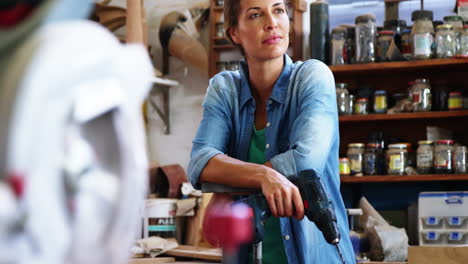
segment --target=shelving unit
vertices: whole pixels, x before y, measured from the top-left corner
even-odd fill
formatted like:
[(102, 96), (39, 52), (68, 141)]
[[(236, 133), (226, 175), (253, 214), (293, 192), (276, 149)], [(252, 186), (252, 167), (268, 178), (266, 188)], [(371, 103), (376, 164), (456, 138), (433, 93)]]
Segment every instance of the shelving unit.
[(430, 112), (415, 112), (409, 113), (387, 114), (378, 114), (358, 115), (340, 116), (339, 119), (340, 123), (353, 122), (380, 121), (389, 120), (399, 120), (422, 119), (426, 119), (424, 120), (430, 119), (451, 118), (464, 117), (468, 117), (468, 110), (463, 110), (461, 111), (452, 111)]
[(399, 182), (418, 182), (441, 181), (468, 181), (468, 174), (429, 174), (425, 175), (383, 175), (363, 176), (359, 177), (351, 176), (344, 176), (340, 177), (342, 183), (364, 183)]
[[(224, 8), (216, 5), (216, 0), (210, 0), (210, 32), (209, 55), (209, 68), (208, 70), (210, 78), (218, 72), (216, 62), (220, 61), (220, 53), (227, 51), (235, 50), (235, 46), (231, 44), (217, 44), (224, 39), (224, 43), (229, 43), (226, 37), (216, 37), (216, 23), (222, 19)], [(303, 12), (305, 11), (306, 5), (304, 0), (295, 0), (291, 1), (292, 7), (292, 12), (290, 12), (291, 23), (290, 46), (293, 54), (292, 58), (294, 61), (302, 59), (303, 37), (302, 29), (303, 27)]]

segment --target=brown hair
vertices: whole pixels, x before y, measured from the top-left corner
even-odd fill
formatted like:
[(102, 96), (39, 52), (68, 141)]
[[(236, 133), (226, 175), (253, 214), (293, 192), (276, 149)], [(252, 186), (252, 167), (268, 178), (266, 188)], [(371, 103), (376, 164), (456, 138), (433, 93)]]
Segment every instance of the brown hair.
[[(230, 41), (238, 48), (240, 48), (241, 51), (244, 55), (244, 52), (241, 46), (241, 45), (235, 43), (232, 39), (230, 35), (229, 30), (234, 27), (238, 26), (239, 14), (241, 9), (240, 4), (241, 0), (224, 0), (224, 24), (225, 34)], [(286, 6), (289, 4), (289, 0), (283, 0)], [(287, 9), (286, 7), (286, 11), (287, 13)]]

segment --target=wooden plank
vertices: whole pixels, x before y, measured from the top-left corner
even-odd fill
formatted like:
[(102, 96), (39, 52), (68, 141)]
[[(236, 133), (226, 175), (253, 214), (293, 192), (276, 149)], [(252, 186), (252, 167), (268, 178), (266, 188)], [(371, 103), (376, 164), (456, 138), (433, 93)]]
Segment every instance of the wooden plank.
[(425, 71), (429, 70), (434, 71), (436, 70), (447, 71), (464, 66), (468, 69), (468, 58), (450, 58), (448, 59), (415, 60), (413, 61), (389, 62), (377, 63), (363, 64), (341, 65), (328, 66), (335, 75), (356, 75), (358, 74), (367, 75), (376, 73), (393, 75), (397, 72), (406, 72), (411, 71), (415, 72), (420, 71)]
[(404, 176), (396, 175), (386, 175), (364, 176), (360, 177), (350, 176), (341, 176), (340, 179), (342, 183), (367, 183), (390, 182), (408, 182), (431, 181), (468, 181), (468, 174), (433, 174), (431, 175), (402, 175)]
[(221, 249), (217, 248), (207, 248), (190, 246), (184, 245), (180, 245), (180, 246), (172, 250), (165, 252), (164, 254), (172, 256), (181, 257), (188, 257), (198, 259), (221, 261), (222, 257), (222, 254)]
[(410, 246), (408, 252), (408, 264), (422, 264), (433, 263), (454, 264), (458, 264), (467, 263), (468, 257), (468, 246), (440, 246)]
[(144, 264), (163, 263), (175, 263), (175, 258), (171, 257), (158, 257), (154, 258), (140, 258), (130, 259), (128, 263), (131, 264)]
[(468, 117), (468, 110), (462, 110), (460, 111), (443, 111), (421, 112), (404, 113), (394, 114), (379, 114), (357, 115), (339, 116), (340, 123), (349, 122), (377, 121), (391, 120), (414, 119), (432, 119), (449, 118), (464, 117)]

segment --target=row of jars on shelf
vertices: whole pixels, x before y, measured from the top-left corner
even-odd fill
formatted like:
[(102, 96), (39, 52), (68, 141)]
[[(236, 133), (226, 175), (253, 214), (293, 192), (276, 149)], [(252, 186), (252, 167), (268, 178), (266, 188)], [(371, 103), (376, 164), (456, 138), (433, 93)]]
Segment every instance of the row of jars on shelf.
[(467, 146), (454, 145), (454, 140), (446, 140), (438, 140), (434, 142), (428, 140), (418, 141), (419, 146), (415, 154), (411, 147), (411, 143), (403, 143), (389, 144), (386, 152), (379, 143), (369, 143), (366, 145), (363, 143), (352, 143), (348, 144), (347, 156), (339, 159), (340, 176), (386, 175), (402, 175), (427, 174), (434, 173), (438, 174), (467, 173)]
[(433, 15), (432, 11), (424, 10), (417, 10), (412, 13), (413, 26), (409, 28), (404, 20), (389, 20), (384, 22), (383, 30), (377, 31), (376, 19), (373, 14), (367, 14), (356, 17), (355, 21), (355, 25), (341, 25), (333, 29), (331, 33), (331, 65), (392, 61), (419, 59), (442, 58), (451, 57), (457, 55), (464, 56), (468, 56), (468, 25), (463, 25), (463, 18), (459, 16), (446, 16), (442, 25), (440, 21), (433, 21)]
[[(411, 111), (415, 112), (430, 111), (459, 110), (468, 108), (468, 97), (463, 97), (462, 92), (449, 92), (445, 89), (437, 89), (433, 96), (430, 83), (428, 79), (417, 79), (409, 83), (408, 91), (407, 95), (399, 93), (394, 95), (395, 104), (398, 104), (400, 100), (407, 100), (410, 106), (404, 107), (400, 105), (400, 108), (390, 112), (396, 112)], [(368, 98), (357, 98), (349, 92), (345, 83), (336, 83), (336, 89), (338, 113), (341, 115), (348, 115), (353, 114), (364, 115), (371, 112), (378, 113), (387, 113), (389, 105), (387, 92), (384, 90), (378, 90), (374, 92), (372, 100), (372, 110)]]
[(218, 72), (227, 71), (225, 70), (231, 71), (235, 71), (239, 70), (240, 65), (240, 61), (219, 61), (216, 63)]

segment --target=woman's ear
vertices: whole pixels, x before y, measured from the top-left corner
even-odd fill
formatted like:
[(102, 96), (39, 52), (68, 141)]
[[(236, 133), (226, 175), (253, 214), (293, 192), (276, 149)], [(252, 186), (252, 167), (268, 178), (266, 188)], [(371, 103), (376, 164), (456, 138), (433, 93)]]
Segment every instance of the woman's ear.
[(237, 28), (233, 27), (231, 28), (229, 28), (228, 31), (233, 42), (236, 44), (240, 45), (240, 40), (238, 35), (238, 31)]

